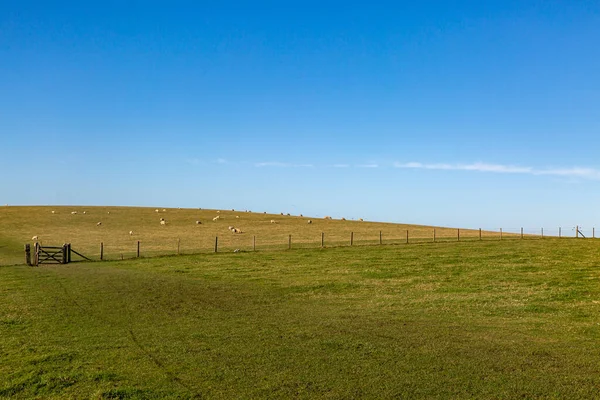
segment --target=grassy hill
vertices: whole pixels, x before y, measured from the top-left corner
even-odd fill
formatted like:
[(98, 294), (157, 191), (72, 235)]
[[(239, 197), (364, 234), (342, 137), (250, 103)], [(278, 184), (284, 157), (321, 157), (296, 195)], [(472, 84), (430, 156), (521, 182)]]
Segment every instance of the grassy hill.
[[(72, 244), (73, 248), (87, 256), (95, 259), (99, 258), (100, 242), (104, 243), (104, 254), (106, 259), (130, 258), (136, 255), (137, 241), (140, 241), (141, 255), (146, 256), (176, 253), (178, 245), (181, 253), (213, 252), (216, 235), (222, 252), (235, 249), (252, 250), (255, 242), (257, 250), (288, 249), (290, 235), (292, 235), (292, 247), (320, 247), (323, 232), (326, 246), (349, 245), (352, 232), (355, 245), (378, 244), (380, 230), (384, 244), (405, 243), (408, 229), (410, 242), (432, 241), (434, 227), (426, 226), (372, 222), (349, 221), (226, 210), (188, 209), (159, 209), (144, 207), (92, 207), (70, 206), (43, 206), (37, 207), (5, 206), (0, 208), (0, 265), (24, 263), (23, 249), (24, 243), (31, 243), (32, 236), (38, 236), (41, 243), (47, 245)], [(436, 240), (457, 240), (457, 229), (436, 227)], [(480, 231), (461, 229), (460, 236), (462, 240), (478, 240)], [(499, 232), (483, 232), (484, 239), (499, 239)], [(233, 234), (228, 229), (228, 225), (242, 228), (243, 234)], [(166, 226), (160, 226), (160, 218), (165, 218)], [(212, 219), (218, 215), (220, 219), (215, 223)], [(197, 226), (196, 220), (203, 222)]]
[[(102, 399), (210, 398), (219, 399), (244, 398), (427, 398), (556, 398), (585, 399), (600, 398), (600, 294), (598, 262), (600, 251), (595, 240), (552, 240), (468, 241), (461, 243), (406, 246), (376, 246), (252, 253), (229, 253), (74, 264), (34, 268), (22, 266), (0, 267), (0, 398), (95, 398)], [(149, 224), (157, 219), (150, 213)]]

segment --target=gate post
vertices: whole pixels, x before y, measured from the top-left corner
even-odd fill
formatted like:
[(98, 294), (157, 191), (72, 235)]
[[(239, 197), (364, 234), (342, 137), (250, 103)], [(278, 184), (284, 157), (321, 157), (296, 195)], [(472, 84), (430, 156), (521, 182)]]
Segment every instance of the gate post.
[(66, 264), (68, 261), (68, 254), (67, 256), (68, 250), (68, 246), (65, 242), (62, 247), (62, 264)]
[(39, 264), (39, 256), (40, 246), (38, 242), (36, 242), (35, 245), (34, 259), (33, 264), (34, 266), (38, 266)]
[(28, 266), (32, 266), (31, 259), (31, 251), (30, 244), (25, 244), (25, 257), (26, 263)]

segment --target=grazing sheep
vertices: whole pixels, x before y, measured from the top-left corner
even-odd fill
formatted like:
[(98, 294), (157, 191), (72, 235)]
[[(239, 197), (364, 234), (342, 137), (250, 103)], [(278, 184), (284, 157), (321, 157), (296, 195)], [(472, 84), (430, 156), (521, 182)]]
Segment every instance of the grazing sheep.
[(234, 212), (235, 211), (232, 207), (231, 211)]
[(243, 233), (241, 229), (237, 228), (233, 228), (231, 231), (234, 233), (241, 233), (239, 234)]
[(155, 209), (155, 212), (158, 213), (160, 211), (157, 209)]
[(326, 216), (322, 219), (329, 220), (333, 219), (332, 218), (331, 216)]
[(303, 217), (303, 214), (298, 215), (301, 217)]
[(217, 216), (213, 218), (213, 221), (216, 221), (220, 219), (220, 216)]
[(362, 221), (360, 222), (364, 221), (363, 218), (359, 218), (359, 221)]
[(83, 214), (86, 214), (86, 211), (83, 211)]
[(239, 247), (238, 249), (235, 249), (234, 252), (235, 253), (241, 252), (240, 251)]
[(279, 215), (283, 215), (283, 213), (279, 213)]
[(263, 214), (267, 214), (266, 210), (264, 213), (263, 211)]
[(232, 226), (228, 226), (228, 230), (230, 230), (230, 231), (234, 229), (234, 227)]
[(236, 215), (236, 219), (239, 219), (239, 216)]
[(270, 223), (276, 223), (276, 221), (272, 219), (271, 221), (270, 219)]
[(220, 210), (217, 210), (217, 213), (220, 213)]
[(340, 219), (343, 221), (347, 220), (343, 217)]
[(34, 241), (38, 242), (36, 241), (38, 241), (38, 236), (36, 235), (37, 236), (33, 236), (31, 240)]
[(166, 225), (166, 221), (165, 220), (161, 220), (160, 223), (163, 227), (164, 226)]
[(133, 231), (129, 231), (129, 235), (131, 236), (135, 233)]
[(308, 224), (312, 224), (312, 220), (308, 220), (307, 222)]
[(202, 222), (198, 220), (196, 220), (196, 224), (198, 225), (203, 223)]
[(161, 210), (164, 212), (166, 212), (166, 209)]
[(102, 224), (102, 222), (98, 222), (97, 225), (97, 226), (101, 226)]
[(52, 214), (55, 214), (55, 211), (51, 211)]
[(77, 211), (72, 211), (71, 213), (72, 215), (76, 215), (77, 213)]
[(107, 214), (110, 214), (110, 211), (108, 211)]

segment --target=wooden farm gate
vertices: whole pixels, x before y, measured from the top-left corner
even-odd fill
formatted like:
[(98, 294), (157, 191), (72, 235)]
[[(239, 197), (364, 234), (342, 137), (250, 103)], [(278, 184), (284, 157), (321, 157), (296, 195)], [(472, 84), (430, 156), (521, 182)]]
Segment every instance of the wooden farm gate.
[(42, 246), (38, 243), (35, 243), (34, 249), (33, 260), (31, 258), (31, 254), (30, 245), (26, 243), (25, 248), (26, 261), (28, 265), (37, 266), (43, 264), (66, 264), (72, 261), (72, 252), (87, 260), (90, 260), (81, 254), (72, 249), (70, 243), (64, 244), (61, 246)]

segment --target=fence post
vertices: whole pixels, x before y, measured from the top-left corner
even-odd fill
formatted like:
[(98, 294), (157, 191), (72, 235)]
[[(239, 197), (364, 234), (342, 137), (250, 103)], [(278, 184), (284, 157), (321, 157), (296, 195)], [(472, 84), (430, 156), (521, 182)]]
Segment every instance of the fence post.
[(292, 237), (291, 233), (288, 238), (288, 250), (291, 249)]
[(256, 251), (256, 236), (253, 236), (253, 251)]
[(36, 242), (35, 245), (34, 262), (33, 264), (36, 266), (40, 265), (39, 264), (39, 258), (40, 246), (38, 242)]
[(382, 231), (379, 231), (379, 244), (382, 245)]
[(218, 251), (218, 236), (215, 237), (215, 241), (214, 252), (217, 253)]
[(62, 264), (66, 264), (68, 259), (67, 258), (67, 245), (65, 242), (62, 247)]
[(482, 230), (483, 229), (479, 228), (479, 240), (482, 240)]
[(576, 225), (576, 238), (579, 238), (579, 232), (578, 225)]
[(177, 245), (177, 255), (180, 255), (180, 238), (178, 238)]
[(30, 244), (25, 244), (25, 256), (26, 264), (29, 266), (31, 266), (31, 251)]
[(406, 244), (410, 243), (409, 242), (409, 230), (406, 230)]
[(500, 240), (502, 240), (502, 232), (503, 234), (502, 228), (500, 228)]
[(542, 226), (541, 231), (541, 237), (543, 240), (544, 236), (544, 231)]
[(561, 238), (561, 227), (559, 227), (559, 238)]
[(460, 241), (460, 229), (457, 229), (457, 241)]
[(321, 232), (321, 247), (325, 247), (325, 232)]
[(103, 242), (101, 242), (100, 247), (100, 260), (103, 260)]
[(350, 244), (352, 247), (353, 243), (353, 232), (351, 232)]
[(70, 263), (72, 261), (71, 256), (72, 254), (71, 243), (68, 243), (68, 262)]
[(140, 242), (138, 239), (137, 244), (137, 256), (139, 259), (140, 255)]
[(523, 239), (523, 227), (521, 227), (520, 234), (520, 238)]
[(433, 232), (433, 241), (435, 244), (436, 240), (436, 230), (434, 227)]

